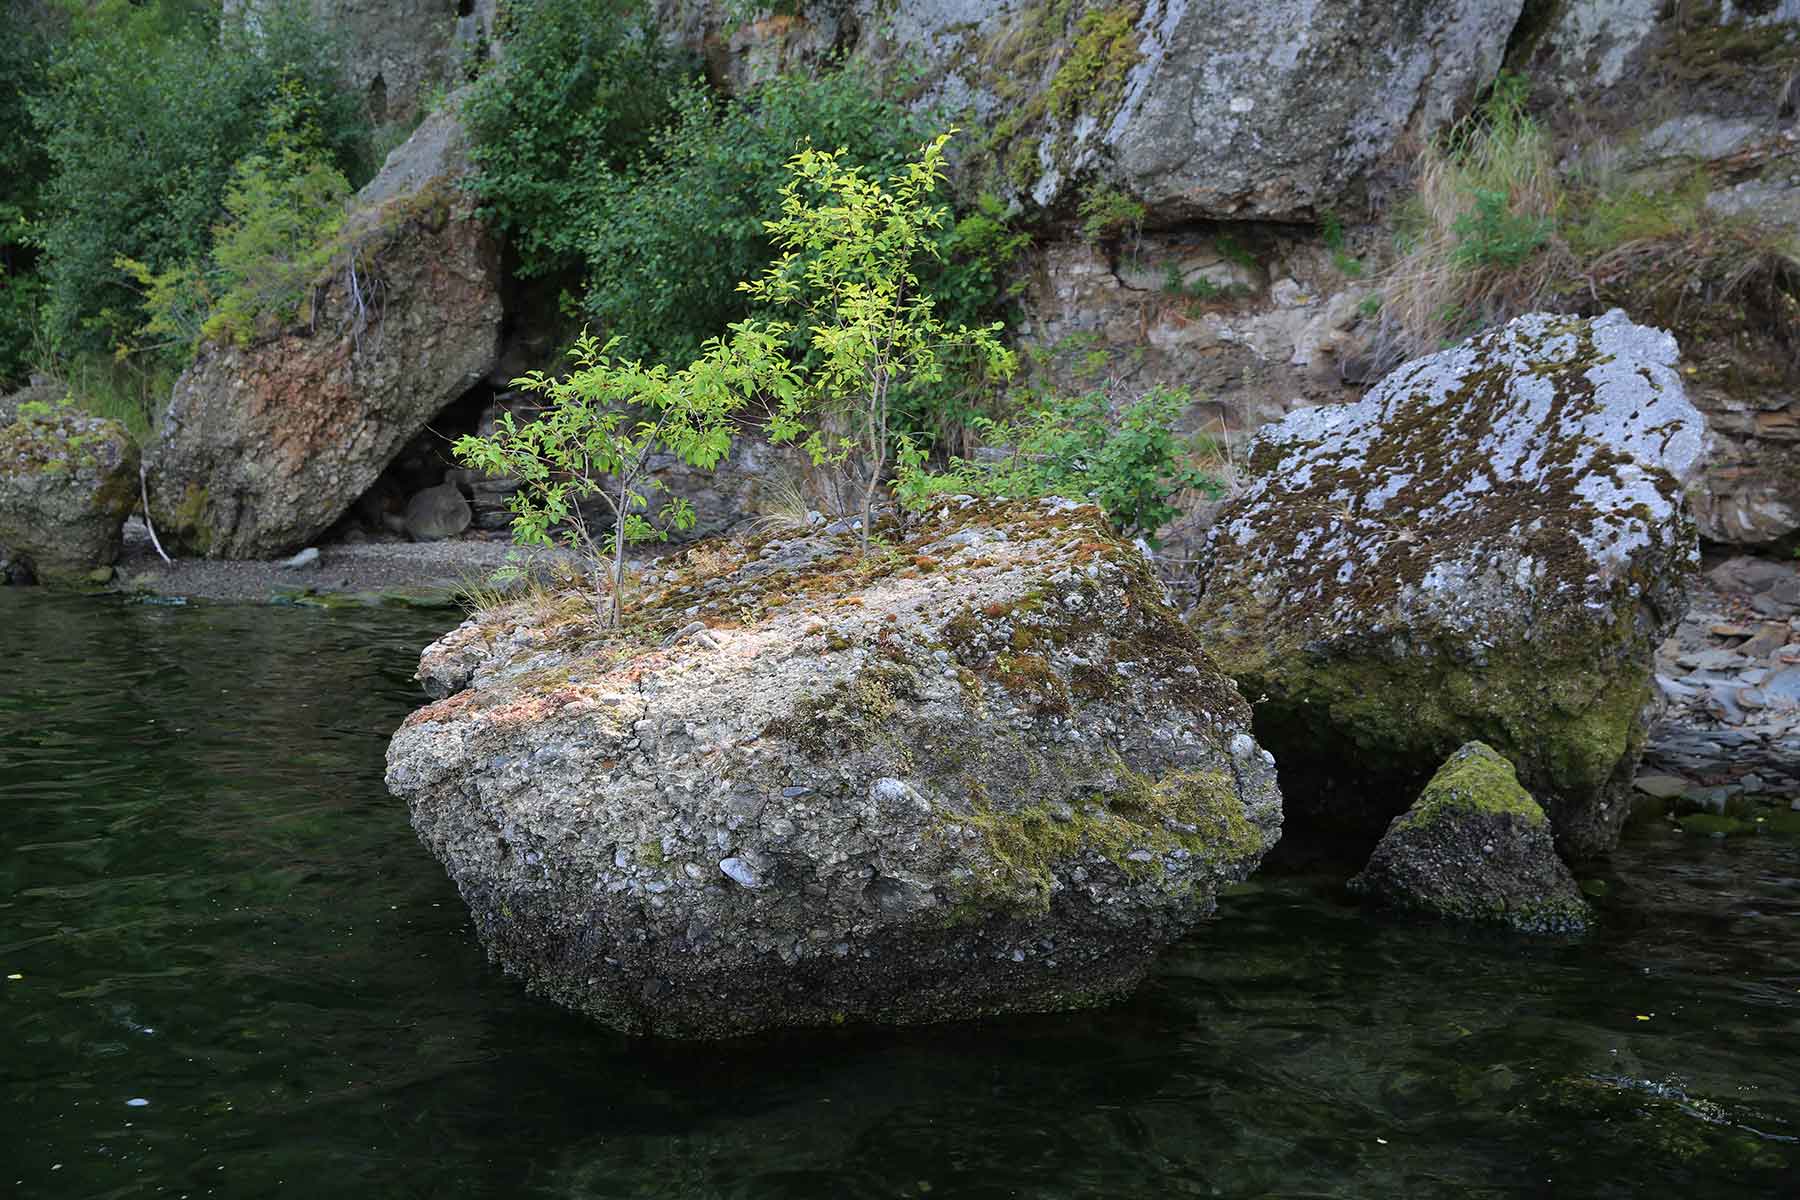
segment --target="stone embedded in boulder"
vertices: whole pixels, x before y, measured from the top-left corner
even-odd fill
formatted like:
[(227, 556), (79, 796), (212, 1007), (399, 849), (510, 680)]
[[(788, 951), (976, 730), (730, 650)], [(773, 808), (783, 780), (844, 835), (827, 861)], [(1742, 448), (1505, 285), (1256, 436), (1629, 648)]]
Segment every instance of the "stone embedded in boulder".
[(34, 577), (44, 584), (68, 586), (106, 582), (121, 549), (123, 524), (138, 500), (138, 451), (119, 422), (64, 410), (26, 414), (0, 430), (0, 544), (11, 548), (1, 553), (7, 578)]
[(1289, 800), (1311, 803), (1314, 820), (1346, 822), (1371, 832), (1393, 815), (1392, 796), (1413, 794), (1447, 754), (1470, 740), (1483, 740), (1507, 757), (1550, 816), (1561, 850), (1575, 856), (1610, 850), (1628, 811), (1625, 793), (1643, 744), (1652, 692), (1652, 654), (1683, 612), (1698, 545), (1681, 493), (1699, 468), (1704, 425), (1683, 394), (1674, 339), (1614, 312), (1593, 320), (1533, 314), (1446, 351), (1401, 366), (1356, 404), (1300, 411), (1259, 432), (1248, 453), (1245, 493), (1225, 506), (1208, 542), (1205, 587), (1194, 621), (1209, 651), (1257, 704), (1257, 735), (1278, 755)]
[(409, 499), (404, 514), (406, 533), (416, 541), (441, 540), (456, 536), (469, 527), (472, 517), (472, 508), (455, 483), (447, 482), (437, 486), (420, 490)]
[(457, 186), (467, 166), (462, 133), (451, 105), (427, 119), (353, 202), (332, 267), (317, 283), (308, 319), (251, 346), (209, 345), (177, 382), (149, 453), (151, 504), (158, 530), (169, 549), (219, 558), (275, 558), (317, 540), (373, 483), (392, 457), (433, 418), (486, 373), (499, 352), (501, 266), (496, 242), (474, 215), (473, 200)]
[(1109, 534), (1097, 509), (1056, 502), (940, 511), (861, 558), (853, 535), (703, 544), (683, 553), (683, 566), (652, 575), (621, 631), (595, 629), (586, 597), (504, 605), (464, 624), (425, 651), (419, 675), (437, 702), (411, 715), (389, 744), (387, 784), (464, 895), (489, 955), (537, 992), (622, 1031), (703, 1038), (842, 1021), (907, 1023), (1094, 1005), (1133, 989), (1162, 949), (1212, 911), (1218, 888), (1248, 875), (1280, 834), (1281, 803), (1272, 762), (1248, 733), (1250, 709), (1170, 609), (1144, 557)]
[(1432, 778), (1414, 804), (1390, 824), (1363, 872), (1350, 881), (1350, 889), (1393, 905), (1455, 920), (1501, 924), (1523, 932), (1579, 932), (1587, 925), (1588, 909), (1571, 874), (1556, 854), (1545, 812), (1519, 784), (1511, 763), (1485, 744), (1473, 741), (1456, 751)]

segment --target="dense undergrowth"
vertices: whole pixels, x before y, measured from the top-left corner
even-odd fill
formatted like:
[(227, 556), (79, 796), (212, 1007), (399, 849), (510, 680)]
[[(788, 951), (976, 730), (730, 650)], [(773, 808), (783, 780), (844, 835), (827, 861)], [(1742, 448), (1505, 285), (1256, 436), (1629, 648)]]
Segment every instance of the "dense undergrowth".
[(141, 435), (150, 409), (203, 336), (245, 336), (291, 304), (295, 279), (352, 185), (373, 173), (373, 147), (361, 102), (342, 84), (341, 44), (315, 26), (301, 4), (286, 2), (263, 5), (253, 34), (203, 0), (24, 0), (0, 12), (0, 90), (9, 132), (0, 175), (0, 386), (14, 386), (35, 370), (56, 379), (85, 407), (121, 419)]

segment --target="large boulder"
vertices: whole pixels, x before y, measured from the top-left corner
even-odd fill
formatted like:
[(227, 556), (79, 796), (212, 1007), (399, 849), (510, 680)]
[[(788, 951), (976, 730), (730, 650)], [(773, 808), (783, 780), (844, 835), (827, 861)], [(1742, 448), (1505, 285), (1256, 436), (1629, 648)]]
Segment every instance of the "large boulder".
[(467, 167), (462, 130), (452, 110), (430, 117), (356, 197), (330, 271), (316, 283), (305, 323), (248, 346), (210, 344), (177, 382), (150, 449), (151, 501), (157, 527), (170, 549), (220, 558), (269, 558), (313, 542), (371, 485), (394, 454), (450, 403), (485, 375), (497, 357), (501, 316), (499, 250), (458, 183)]
[(1457, 746), (1481, 739), (1516, 763), (1521, 781), (1548, 809), (1562, 851), (1577, 856), (1609, 850), (1628, 811), (1622, 796), (1643, 743), (1652, 690), (1652, 654), (1682, 613), (1698, 547), (1681, 491), (1699, 468), (1704, 424), (1683, 394), (1674, 339), (1614, 312), (1593, 320), (1535, 314), (1394, 371), (1357, 404), (1297, 412), (1258, 433), (1249, 451), (1243, 494), (1224, 508), (1208, 542), (1207, 576), (1194, 621), (1210, 651), (1257, 704), (1257, 735), (1277, 753), (1287, 795), (1315, 806), (1311, 815), (1377, 830)]
[(0, 579), (34, 577), (45, 584), (69, 586), (105, 581), (121, 550), (123, 523), (138, 501), (138, 451), (124, 428), (116, 421), (36, 405), (27, 409), (11, 424), (0, 429)]
[(1350, 889), (1393, 906), (1456, 921), (1502, 925), (1524, 933), (1577, 932), (1587, 927), (1588, 910), (1574, 879), (1555, 851), (1545, 812), (1519, 784), (1512, 765), (1490, 747), (1474, 741), (1451, 755), (1411, 807), (1392, 821), (1363, 872), (1350, 881)]
[(992, 186), (1044, 206), (1071, 205), (1092, 188), (1116, 186), (1147, 204), (1155, 221), (1206, 218), (1306, 219), (1343, 202), (1347, 187), (1410, 134), (1430, 134), (1456, 115), (1493, 78), (1524, 5), (1521, 0), (1384, 3), (1380, 0), (1079, 0), (1072, 4), (1022, 4), (1005, 0), (936, 0), (895, 6), (868, 0), (748, 21), (719, 0), (664, 0), (663, 20), (676, 35), (706, 48), (715, 73), (735, 83), (831, 60), (845, 48), (879, 65), (895, 66), (927, 98), (973, 114), (963, 151), (976, 165), (993, 163)]
[(775, 1026), (926, 1021), (1097, 1004), (1135, 987), (1161, 950), (1213, 910), (1217, 888), (1247, 875), (1280, 834), (1281, 808), (1272, 762), (1248, 733), (1250, 709), (1168, 607), (1142, 555), (1114, 540), (1094, 508), (1056, 502), (938, 512), (896, 544), (859, 556), (852, 536), (703, 544), (683, 553), (685, 565), (651, 577), (622, 631), (595, 630), (585, 601), (515, 603), (469, 621), (424, 652), (419, 675), (439, 701), (411, 715), (389, 745), (387, 783), (464, 895), (489, 955), (539, 993), (621, 1030), (684, 1037), (731, 1035)]

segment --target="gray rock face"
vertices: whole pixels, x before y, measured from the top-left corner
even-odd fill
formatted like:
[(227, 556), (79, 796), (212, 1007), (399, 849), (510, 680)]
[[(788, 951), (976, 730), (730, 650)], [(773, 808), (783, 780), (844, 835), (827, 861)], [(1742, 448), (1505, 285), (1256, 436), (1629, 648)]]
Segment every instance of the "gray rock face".
[(356, 200), (330, 273), (318, 282), (309, 322), (249, 346), (209, 345), (177, 382), (150, 451), (152, 511), (168, 548), (218, 558), (266, 558), (285, 554), (316, 539), (371, 485), (394, 454), (487, 370), (497, 355), (501, 314), (499, 250), (456, 185), (466, 167), (460, 128), (450, 112), (428, 119)]
[(1129, 188), (1161, 215), (1290, 218), (1330, 207), (1349, 183), (1412, 130), (1435, 130), (1492, 78), (1523, 5), (1515, 0), (1454, 0), (1448, 3), (1359, 1), (1289, 3), (1230, 0), (1147, 6), (1145, 57), (1127, 85), (1124, 102), (1105, 133), (1109, 156)]
[(452, 482), (416, 492), (409, 500), (404, 513), (406, 533), (416, 541), (434, 541), (456, 536), (469, 527), (472, 517), (471, 506)]
[(1519, 784), (1511, 764), (1487, 745), (1473, 741), (1453, 754), (1431, 780), (1416, 802), (1390, 824), (1364, 871), (1350, 881), (1350, 890), (1396, 906), (1456, 921), (1502, 925), (1528, 933), (1579, 932), (1587, 925), (1588, 909), (1569, 870), (1556, 855), (1547, 818), (1539, 806)]
[(137, 501), (139, 457), (124, 428), (114, 421), (63, 411), (46, 416), (27, 416), (0, 429), (0, 546), (11, 548), (0, 553), (6, 578), (30, 576), (48, 585), (73, 585), (105, 581), (121, 549), (123, 523)]
[(1593, 321), (1535, 313), (1441, 353), (1401, 366), (1357, 404), (1298, 412), (1259, 433), (1251, 447), (1246, 492), (1223, 510), (1207, 545), (1211, 562), (1195, 623), (1214, 656), (1258, 704), (1257, 735), (1278, 754), (1288, 792), (1318, 797), (1319, 817), (1385, 822), (1395, 794), (1411, 794), (1451, 750), (1483, 739), (1518, 765), (1520, 778), (1549, 811), (1562, 850), (1577, 855), (1609, 850), (1627, 813), (1619, 798), (1642, 747), (1654, 649), (1682, 613), (1698, 547), (1681, 491), (1699, 467), (1704, 426), (1683, 394), (1674, 339), (1614, 312)]
[(1146, 201), (1157, 220), (1196, 218), (1304, 219), (1339, 201), (1348, 185), (1408, 133), (1430, 133), (1452, 117), (1497, 71), (1523, 0), (1382, 1), (1378, 0), (1132, 0), (1052, 6), (991, 0), (932, 0), (895, 6), (865, 2), (749, 24), (727, 20), (720, 4), (689, 1), (664, 4), (665, 25), (689, 42), (710, 47), (717, 72), (739, 80), (802, 67), (845, 45), (878, 64), (912, 59), (927, 66), (926, 97), (975, 113), (961, 152), (1000, 164), (995, 185), (1046, 207), (1075, 199), (1075, 182), (1100, 177)]
[(419, 674), (438, 701), (411, 716), (389, 744), (387, 783), (466, 898), (488, 953), (533, 990), (621, 1030), (681, 1037), (727, 1036), (775, 1026), (927, 1021), (1096, 1004), (1135, 987), (1161, 949), (1213, 909), (1216, 888), (1249, 873), (1279, 834), (1282, 810), (1271, 760), (1248, 734), (1249, 708), (1166, 606), (1141, 554), (1112, 540), (1095, 509), (1056, 502), (936, 514), (883, 560), (858, 558), (854, 538), (819, 535), (696, 548), (634, 601), (638, 625), (608, 634), (584, 624), (588, 603), (574, 598), (547, 627), (522, 603), (473, 619), (426, 650)]

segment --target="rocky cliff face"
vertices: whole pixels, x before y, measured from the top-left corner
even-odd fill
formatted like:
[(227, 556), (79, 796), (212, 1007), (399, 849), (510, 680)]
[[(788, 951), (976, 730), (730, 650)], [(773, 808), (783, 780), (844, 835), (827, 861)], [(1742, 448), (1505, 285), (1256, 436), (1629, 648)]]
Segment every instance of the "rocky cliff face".
[(736, 84), (779, 70), (804, 69), (843, 48), (881, 65), (913, 64), (923, 75), (920, 100), (963, 111), (970, 140), (960, 151), (992, 185), (1046, 209), (1074, 203), (1087, 188), (1118, 186), (1146, 204), (1153, 222), (1214, 218), (1302, 220), (1342, 202), (1347, 188), (1406, 134), (1429, 135), (1465, 107), (1498, 68), (1523, 0), (1457, 0), (1445, 3), (1132, 0), (1063, 4), (977, 0), (934, 0), (928, 3), (827, 5), (792, 16), (742, 22), (717, 3), (666, 4), (666, 22), (678, 35), (706, 49), (717, 73)]
[[(499, 0), (306, 0), (313, 22), (338, 34), (344, 43), (347, 82), (363, 99), (374, 125), (403, 124), (416, 118), (432, 93), (452, 89), (463, 80), (465, 67), (487, 56), (495, 35)], [(278, 0), (224, 0), (225, 15), (254, 28), (258, 10)]]
[(153, 514), (171, 550), (225, 558), (269, 557), (294, 550), (331, 525), (371, 485), (399, 448), (490, 369), (497, 356), (501, 316), (499, 251), (457, 183), (466, 167), (461, 130), (452, 112), (430, 117), (357, 198), (329, 273), (316, 283), (309, 309), (295, 327), (249, 346), (209, 345), (178, 381), (149, 451)]

